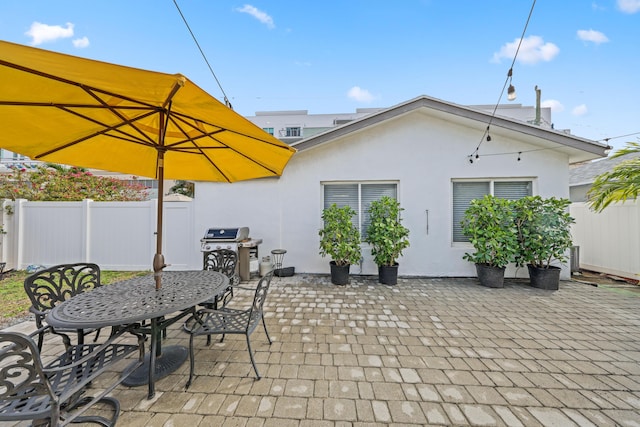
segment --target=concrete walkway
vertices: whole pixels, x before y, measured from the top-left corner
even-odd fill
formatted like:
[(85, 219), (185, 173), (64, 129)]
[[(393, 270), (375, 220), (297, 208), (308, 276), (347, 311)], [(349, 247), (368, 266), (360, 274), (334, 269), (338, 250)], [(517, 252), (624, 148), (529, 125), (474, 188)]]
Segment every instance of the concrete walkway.
[[(188, 363), (158, 383), (155, 399), (146, 400), (146, 387), (133, 388), (119, 387), (114, 393), (123, 406), (118, 426), (367, 426), (372, 425), (577, 426), (640, 426), (640, 295), (573, 282), (562, 282), (558, 292), (533, 289), (521, 281), (509, 281), (503, 290), (480, 287), (476, 279), (401, 279), (395, 287), (378, 285), (375, 278), (353, 278), (350, 286), (332, 286), (327, 276), (298, 276), (274, 279), (267, 301), (267, 326), (274, 342), (270, 347), (260, 327), (250, 337), (263, 378), (255, 381), (243, 336), (230, 336), (207, 347), (204, 336), (197, 340), (196, 379), (187, 392), (184, 387), (188, 377)], [(176, 327), (169, 331), (168, 344), (188, 344), (188, 335)], [(241, 305), (250, 299), (238, 294), (232, 303)]]

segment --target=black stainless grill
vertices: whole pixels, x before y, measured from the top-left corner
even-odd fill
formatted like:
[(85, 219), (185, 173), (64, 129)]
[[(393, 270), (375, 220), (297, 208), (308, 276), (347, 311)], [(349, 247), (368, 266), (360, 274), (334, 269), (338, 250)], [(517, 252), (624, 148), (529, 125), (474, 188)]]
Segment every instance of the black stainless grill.
[[(252, 271), (257, 271), (258, 267), (258, 245), (262, 243), (262, 239), (253, 239), (249, 238), (249, 227), (224, 228), (220, 227), (216, 228), (209, 228), (201, 240), (201, 251), (203, 254), (203, 269), (208, 269), (212, 266), (211, 253), (217, 249), (229, 249), (238, 253), (238, 264), (237, 266), (241, 280), (249, 280)], [(253, 264), (255, 264), (254, 268), (252, 269)]]
[(201, 252), (209, 252), (218, 249), (224, 248), (233, 250), (237, 252), (238, 250), (238, 243), (248, 239), (249, 237), (249, 227), (240, 227), (236, 228), (210, 228), (206, 231), (205, 235), (201, 240)]

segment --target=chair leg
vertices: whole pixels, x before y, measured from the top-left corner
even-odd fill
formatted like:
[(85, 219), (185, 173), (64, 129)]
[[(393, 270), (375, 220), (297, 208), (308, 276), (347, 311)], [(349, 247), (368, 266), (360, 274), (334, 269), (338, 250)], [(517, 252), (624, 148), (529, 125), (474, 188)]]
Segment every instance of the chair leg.
[(255, 371), (257, 380), (258, 380), (262, 379), (258, 371), (254, 358), (250, 342), (249, 334), (246, 335), (247, 345), (248, 349), (252, 365), (253, 365), (254, 371)]
[[(110, 420), (102, 416), (94, 415), (83, 415), (76, 418), (72, 420), (72, 423), (92, 423), (99, 424), (106, 427), (111, 427), (115, 426), (120, 413), (120, 404), (118, 400), (112, 397), (104, 397), (96, 402), (105, 404), (111, 406), (113, 411), (113, 415)], [(78, 405), (81, 406), (82, 404)]]
[(264, 314), (262, 314), (262, 321), (265, 333), (268, 339), (268, 341), (271, 346), (272, 342), (272, 341), (267, 330), (266, 323), (264, 318)]
[[(43, 344), (45, 331), (41, 330), (38, 334), (38, 340), (37, 345), (39, 353), (40, 352), (42, 351), (42, 346)], [(36, 322), (36, 328), (39, 329), (43, 328), (42, 318), (38, 315), (36, 314), (35, 320)]]
[(186, 385), (185, 389), (188, 389), (191, 385), (194, 373), (195, 360), (194, 355), (194, 336), (192, 333), (190, 336), (189, 346), (190, 368), (190, 372), (188, 381)]
[(44, 331), (42, 331), (38, 333), (38, 343), (37, 341), (38, 351), (40, 352), (42, 351), (42, 347), (44, 339)]

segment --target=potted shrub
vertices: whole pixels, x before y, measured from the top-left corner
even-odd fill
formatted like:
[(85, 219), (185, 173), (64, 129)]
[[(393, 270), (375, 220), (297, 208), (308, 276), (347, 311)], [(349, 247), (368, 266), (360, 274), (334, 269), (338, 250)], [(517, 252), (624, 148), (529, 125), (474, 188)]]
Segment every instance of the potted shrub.
[(463, 233), (468, 237), (475, 250), (475, 253), (465, 253), (463, 259), (475, 263), (478, 276), (481, 284), (485, 286), (499, 288), (504, 287), (504, 273), (507, 265), (515, 260), (518, 249), (517, 231), (514, 219), (514, 212), (511, 201), (495, 197), (491, 195), (487, 195), (480, 199), (472, 200), (469, 207), (465, 212), (464, 218), (461, 224)]
[(516, 261), (519, 266), (527, 264), (531, 285), (543, 289), (557, 290), (559, 286), (560, 267), (552, 264), (556, 263), (563, 264), (568, 261), (568, 251), (572, 244), (570, 228), (574, 221), (567, 210), (571, 202), (566, 199), (551, 198), (545, 199), (539, 196), (528, 196), (515, 202), (516, 224), (518, 234), (519, 250)]
[(348, 283), (350, 265), (359, 263), (361, 258), (361, 245), (360, 234), (358, 229), (352, 222), (352, 218), (356, 213), (350, 206), (338, 207), (335, 203), (323, 210), (322, 217), (325, 226), (319, 231), (320, 239), (320, 253), (323, 257), (329, 255), (332, 260), (330, 263), (332, 283), (338, 285), (344, 285)]
[(402, 225), (400, 216), (402, 209), (397, 200), (387, 196), (383, 196), (382, 198), (371, 203), (369, 209), (370, 223), (367, 229), (367, 234), (365, 241), (371, 245), (371, 252), (375, 262), (378, 266), (379, 278), (379, 282), (384, 284), (393, 285), (397, 284), (398, 264), (398, 258), (402, 255), (402, 251), (410, 245), (408, 237), (409, 233), (408, 229)]

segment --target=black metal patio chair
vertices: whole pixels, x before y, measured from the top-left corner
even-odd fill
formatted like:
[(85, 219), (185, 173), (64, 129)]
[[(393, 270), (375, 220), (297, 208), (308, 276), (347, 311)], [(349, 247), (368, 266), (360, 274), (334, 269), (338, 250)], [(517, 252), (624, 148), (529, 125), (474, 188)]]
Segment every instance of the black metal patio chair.
[(230, 249), (216, 249), (207, 254), (203, 269), (217, 271), (225, 275), (229, 278), (229, 282), (230, 286), (225, 290), (223, 294), (216, 296), (216, 297), (201, 304), (208, 308), (216, 308), (225, 306), (233, 297), (233, 286), (240, 284), (240, 278), (237, 270), (238, 260), (238, 253)]
[(274, 271), (272, 270), (261, 278), (256, 288), (252, 305), (246, 309), (237, 309), (226, 306), (219, 309), (210, 309), (206, 308), (198, 310), (193, 317), (193, 327), (190, 331), (189, 353), (190, 357), (190, 376), (185, 388), (189, 388), (193, 379), (195, 363), (194, 350), (194, 336), (206, 335), (209, 341), (211, 335), (221, 335), (221, 343), (227, 334), (241, 334), (246, 336), (247, 346), (251, 362), (257, 379), (261, 378), (256, 365), (251, 347), (250, 336), (261, 320), (269, 343), (272, 343), (264, 319), (264, 305)]
[[(39, 330), (30, 335), (14, 332), (0, 332), (0, 421), (9, 421), (32, 420), (34, 425), (64, 426), (69, 423), (89, 422), (109, 426), (115, 425), (120, 411), (119, 401), (107, 395), (135, 369), (142, 364), (144, 353), (143, 335), (136, 334), (138, 344), (131, 344), (131, 338), (122, 336), (131, 332), (135, 325), (115, 330), (104, 343), (81, 344), (72, 345), (68, 336), (62, 334), (66, 350), (45, 366), (33, 337), (39, 334)], [(90, 384), (110, 367), (138, 350), (138, 363), (129, 364), (124, 373), (115, 377), (110, 384), (101, 384), (105, 389), (88, 389)], [(95, 404), (108, 405), (114, 413), (109, 419), (99, 415), (85, 415), (86, 411)]]
[[(204, 260), (203, 270), (208, 270), (220, 272), (229, 278), (229, 286), (225, 289), (223, 293), (203, 302), (198, 305), (211, 309), (217, 309), (226, 306), (233, 297), (234, 289), (240, 282), (240, 278), (237, 270), (238, 260), (238, 252), (228, 249), (218, 249), (208, 252)], [(184, 322), (183, 328), (186, 332), (190, 332), (193, 327), (193, 317), (191, 317)], [(209, 338), (208, 343), (211, 343)]]
[[(101, 286), (99, 265), (92, 263), (73, 263), (56, 265), (34, 273), (24, 279), (24, 288), (32, 304), (28, 310), (34, 314), (37, 329), (41, 331), (38, 337), (38, 349), (41, 350), (46, 328), (43, 328), (47, 313), (60, 303), (78, 294), (89, 291)], [(77, 333), (79, 345), (84, 342), (84, 336), (95, 330), (66, 331), (62, 330), (59, 332), (73, 332)], [(96, 339), (99, 331), (96, 331)]]

